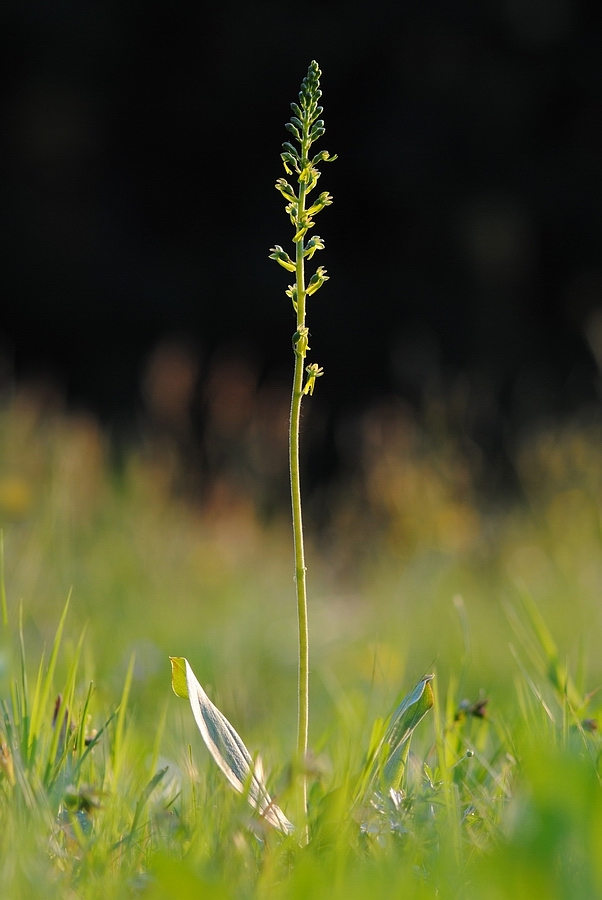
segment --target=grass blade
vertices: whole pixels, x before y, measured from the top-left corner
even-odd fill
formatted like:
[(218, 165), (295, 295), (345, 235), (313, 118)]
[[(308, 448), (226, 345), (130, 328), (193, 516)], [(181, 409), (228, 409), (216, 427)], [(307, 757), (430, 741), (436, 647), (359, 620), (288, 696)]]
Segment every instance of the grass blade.
[(0, 602), (2, 613), (2, 619), (4, 628), (8, 627), (7, 597), (6, 597), (5, 574), (4, 549), (4, 532), (0, 528)]
[(139, 826), (140, 817), (152, 793), (161, 781), (169, 769), (169, 766), (165, 766), (154, 775), (143, 791), (137, 803), (130, 831), (124, 842), (128, 843), (132, 841)]
[(540, 611), (531, 595), (524, 586), (519, 585), (518, 589), (523, 608), (529, 625), (536, 642), (535, 652), (529, 645), (529, 637), (524, 634), (524, 626), (518, 621), (518, 617), (511, 605), (507, 603), (507, 613), (517, 636), (536, 667), (552, 686), (561, 705), (566, 701), (573, 714), (584, 710), (587, 704), (585, 699), (578, 691), (566, 665), (561, 662), (558, 647)]
[(135, 662), (135, 655), (134, 652), (131, 656), (124, 684), (122, 695), (118, 709), (116, 721), (112, 755), (113, 757), (113, 776), (116, 784), (117, 782), (122, 760), (122, 752), (125, 730), (125, 715), (131, 687)]
[(26, 749), (28, 745), (30, 732), (28, 683), (26, 668), (26, 660), (23, 627), (23, 607), (21, 602), (19, 610), (19, 640), (20, 652), (21, 674), (21, 711), (20, 709), (22, 732), (22, 748)]
[(36, 702), (35, 707), (32, 711), (32, 719), (30, 731), (33, 740), (37, 737), (45, 714), (47, 709), (59, 652), (65, 622), (71, 598), (71, 590), (70, 590), (56, 631), (48, 666), (45, 677), (42, 684), (41, 690), (38, 692), (36, 687)]

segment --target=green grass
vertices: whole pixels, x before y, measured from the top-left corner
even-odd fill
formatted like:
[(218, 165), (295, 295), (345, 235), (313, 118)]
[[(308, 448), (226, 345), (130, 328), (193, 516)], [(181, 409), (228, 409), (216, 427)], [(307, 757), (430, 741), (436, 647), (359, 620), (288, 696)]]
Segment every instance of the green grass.
[[(175, 500), (142, 458), (133, 454), (118, 476), (106, 461), (102, 435), (92, 422), (74, 417), (45, 417), (17, 404), (2, 413), (0, 489), (8, 621), (1, 638), (0, 896), (12, 898), (301, 898), (310, 897), (590, 898), (602, 897), (600, 740), (591, 720), (598, 716), (601, 695), (585, 696), (601, 684), (599, 590), (602, 567), (598, 433), (581, 427), (537, 434), (516, 454), (527, 500), (501, 511), (487, 511), (455, 473), (462, 461), (443, 443), (428, 451), (418, 439), (401, 444), (389, 433), (375, 456), (365, 456), (364, 482), (331, 503), (338, 537), (310, 543), (312, 657), (309, 789), (310, 842), (306, 848), (255, 821), (246, 801), (231, 791), (204, 748), (186, 702), (171, 693), (168, 655), (186, 655), (209, 694), (255, 753), (261, 753), (270, 793), (290, 818), (294, 818), (293, 764), (296, 742), (296, 617), (290, 598), (290, 527), (284, 518), (263, 525), (249, 498), (200, 510)], [(400, 793), (375, 795), (370, 802), (352, 804), (358, 773), (370, 746), (374, 719), (385, 717), (426, 671), (435, 671), (435, 706), (416, 728)], [(378, 484), (397, 485), (397, 495), (378, 490)], [(350, 564), (347, 547), (362, 545)]]

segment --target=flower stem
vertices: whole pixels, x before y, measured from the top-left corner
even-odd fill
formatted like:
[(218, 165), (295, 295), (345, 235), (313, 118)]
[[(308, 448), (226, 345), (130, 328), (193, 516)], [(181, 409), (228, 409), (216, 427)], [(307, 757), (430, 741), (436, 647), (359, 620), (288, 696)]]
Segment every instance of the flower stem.
[[(337, 159), (326, 151), (322, 151), (309, 160), (309, 147), (325, 133), (324, 123), (320, 116), (324, 109), (318, 104), (323, 92), (319, 88), (321, 72), (315, 59), (310, 65), (299, 92), (299, 104), (291, 103), (293, 115), (285, 127), (299, 145), (299, 150), (290, 141), (284, 142), (281, 157), (287, 175), (297, 174), (298, 191), (284, 178), (279, 178), (275, 186), (285, 199), (287, 212), (295, 229), (293, 240), (296, 250), (294, 262), (279, 244), (272, 248), (269, 256), (289, 272), (294, 272), (297, 280), (284, 292), (291, 300), (295, 311), (297, 328), (292, 340), (295, 357), (289, 432), (289, 457), (298, 620), (298, 716), (297, 761), (300, 771), (300, 795), (299, 812), (307, 823), (307, 784), (306, 763), (308, 744), (309, 710), (309, 653), (306, 578), (300, 480), (299, 447), (300, 422), (302, 399), (305, 394), (313, 395), (316, 379), (323, 375), (323, 369), (316, 363), (305, 366), (309, 334), (305, 321), (307, 297), (316, 293), (328, 279), (325, 267), (319, 266), (305, 285), (305, 259), (311, 259), (316, 251), (325, 249), (323, 241), (317, 234), (305, 241), (307, 232), (314, 227), (314, 217), (333, 201), (327, 191), (321, 193), (306, 210), (306, 200), (316, 186), (320, 175), (317, 164)], [(308, 842), (307, 824), (304, 829), (303, 843)]]
[[(301, 801), (303, 816), (307, 818), (307, 781), (305, 771), (305, 762), (308, 746), (309, 704), (309, 652), (306, 574), (301, 497), (299, 453), (300, 418), (303, 390), (305, 351), (304, 343), (300, 341), (295, 346), (295, 359), (290, 419), (289, 442), (289, 456), (296, 586), (298, 618), (298, 720), (297, 749), (298, 763), (301, 767)], [(305, 326), (305, 302), (304, 241), (300, 240), (296, 245), (297, 323), (297, 333)], [(305, 211), (305, 186), (301, 184), (298, 199), (298, 217), (300, 221)], [(302, 141), (302, 165), (307, 163), (307, 140)]]

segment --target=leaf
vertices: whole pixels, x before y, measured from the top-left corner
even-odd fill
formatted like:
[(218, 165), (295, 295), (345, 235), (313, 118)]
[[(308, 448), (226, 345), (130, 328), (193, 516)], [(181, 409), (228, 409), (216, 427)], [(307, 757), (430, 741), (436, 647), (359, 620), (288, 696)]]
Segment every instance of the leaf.
[(189, 697), (186, 679), (186, 660), (183, 658), (170, 657), (170, 660), (172, 668), (172, 687), (176, 695), (181, 698), (186, 699)]
[(294, 827), (277, 805), (272, 801), (258, 773), (250, 754), (239, 735), (225, 717), (210, 700), (196, 678), (186, 658), (170, 658), (172, 669), (172, 687), (177, 696), (189, 699), (195, 721), (210, 754), (233, 788), (247, 797), (248, 801), (259, 813), (262, 818), (274, 827), (286, 834), (294, 832)]
[(145, 788), (137, 803), (132, 824), (129, 835), (125, 840), (129, 842), (134, 838), (142, 812), (151, 795), (168, 771), (169, 766), (165, 766), (156, 773)]
[(434, 676), (428, 674), (418, 683), (414, 689), (402, 702), (394, 713), (385, 735), (385, 744), (389, 749), (389, 755), (386, 761), (384, 773), (386, 781), (397, 789), (400, 776), (399, 765), (402, 748), (409, 749), (409, 739), (418, 724), (434, 704), (433, 692), (430, 683)]
[(54, 675), (61, 643), (64, 626), (71, 598), (71, 589), (67, 597), (56, 632), (46, 673), (42, 679), (42, 668), (39, 670), (31, 713), (30, 735), (32, 740), (38, 738), (42, 724), (43, 718), (47, 713), (48, 704), (50, 697)]
[(384, 734), (373, 752), (369, 754), (364, 776), (361, 782), (360, 799), (376, 788), (376, 781), (379, 787), (399, 789), (409, 749), (409, 741), (415, 728), (434, 704), (433, 692), (430, 683), (435, 676), (431, 674), (423, 677), (413, 689), (402, 701), (391, 716)]

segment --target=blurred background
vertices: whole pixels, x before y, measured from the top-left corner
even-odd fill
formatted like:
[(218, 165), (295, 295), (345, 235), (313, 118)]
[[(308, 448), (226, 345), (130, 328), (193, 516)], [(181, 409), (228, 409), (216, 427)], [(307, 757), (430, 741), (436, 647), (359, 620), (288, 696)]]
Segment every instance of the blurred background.
[(261, 724), (261, 675), (277, 673), (295, 695), (295, 625), (291, 583), (287, 435), (293, 322), (285, 272), (267, 258), (270, 246), (290, 243), (291, 227), (273, 182), (283, 174), (279, 155), (292, 100), (313, 57), (321, 65), (327, 133), (320, 146), (340, 155), (321, 179), (336, 201), (318, 219), (331, 281), (309, 303), (312, 358), (326, 369), (303, 413), (304, 484), (312, 574), (314, 646), (324, 696), (337, 694), (337, 678), (369, 681), (377, 669), (394, 692), (407, 665), (418, 677), (434, 656), (442, 667), (463, 652), (453, 597), (464, 597), (478, 638), (475, 688), (512, 670), (499, 601), (526, 584), (574, 653), (584, 628), (595, 646), (602, 628), (598, 609), (602, 577), (602, 465), (600, 399), (602, 352), (602, 8), (568, 0), (490, 0), (484, 3), (322, 3), (315, 10), (276, 3), (33, 2), (6, 1), (1, 26), (0, 262), (0, 525), (4, 528), (9, 601), (24, 597), (29, 644), (47, 641), (69, 587), (74, 587), (76, 621), (90, 618), (100, 667), (123, 674), (133, 647), (137, 655), (136, 679), (165, 688), (165, 653), (188, 654), (205, 682), (228, 669), (232, 697), (253, 697), (242, 714)]
[[(0, 348), (2, 384), (43, 383), (47, 403), (60, 401), (98, 416), (117, 442), (153, 433), (177, 442), (196, 486), (229, 464), (226, 431), (280, 427), (290, 375), (292, 314), (284, 292), (288, 276), (266, 258), (273, 243), (288, 244), (291, 228), (273, 184), (282, 173), (279, 153), (291, 101), (312, 57), (322, 66), (327, 137), (321, 143), (341, 158), (321, 179), (336, 201), (319, 219), (331, 281), (309, 306), (313, 356), (325, 369), (308, 421), (312, 487), (329, 483), (354, 461), (356, 419), (387, 397), (420, 417), (435, 398), (454, 408), (460, 432), (488, 471), (481, 488), (504, 493), (517, 485), (507, 445), (532, 422), (598, 407), (602, 339), (602, 15), (598, 7), (569, 0), (492, 0), (486, 3), (325, 3), (310, 17), (304, 8), (242, 4), (67, 2), (22, 4), (10, 1), (3, 6), (0, 210), (2, 254)], [(273, 470), (279, 450), (257, 463)]]

